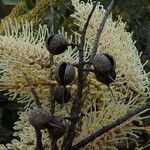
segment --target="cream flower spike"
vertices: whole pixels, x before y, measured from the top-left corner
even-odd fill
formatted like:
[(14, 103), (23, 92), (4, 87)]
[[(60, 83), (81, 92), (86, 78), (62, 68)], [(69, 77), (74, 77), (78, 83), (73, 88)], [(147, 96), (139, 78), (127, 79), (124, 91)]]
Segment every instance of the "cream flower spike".
[[(115, 58), (117, 67), (117, 79), (116, 84), (119, 84), (122, 78), (127, 85), (135, 92), (139, 93), (143, 93), (148, 90), (149, 83), (147, 75), (143, 69), (143, 65), (142, 65), (139, 57), (140, 57), (132, 39), (132, 33), (127, 32), (125, 29), (125, 23), (123, 23), (120, 18), (119, 20), (115, 22), (112, 21), (112, 17), (110, 16), (107, 21), (102, 34), (100, 41), (99, 47), (99, 51), (110, 54)], [(75, 13), (71, 16), (75, 19), (75, 23), (82, 29), (88, 15), (88, 14), (92, 8), (92, 2), (88, 0), (88, 3), (81, 2), (80, 4), (79, 0), (72, 0), (72, 3), (74, 7), (75, 11)], [(103, 7), (99, 2), (91, 19), (87, 32), (87, 38), (89, 43), (89, 49), (91, 49), (91, 45), (93, 44), (93, 40), (96, 34), (98, 26), (102, 19), (104, 15), (104, 9)]]
[[(40, 89), (40, 85), (44, 84), (48, 86), (50, 81), (46, 81), (48, 80), (48, 76), (49, 68), (46, 70), (44, 65), (48, 65), (48, 57), (49, 55), (47, 50), (46, 49), (45, 44), (45, 40), (49, 35), (48, 28), (45, 26), (39, 26), (39, 28), (36, 32), (33, 28), (33, 25), (31, 21), (30, 24), (27, 20), (24, 24), (23, 21), (21, 24), (16, 21), (15, 25), (11, 24), (11, 20), (7, 21), (9, 22), (4, 22), (3, 26), (5, 27), (5, 34), (4, 36), (0, 35), (0, 56), (1, 58), (0, 63), (1, 73), (2, 71), (3, 75), (1, 78), (1, 90), (3, 90), (8, 89), (10, 93), (14, 96), (15, 96), (19, 93), (20, 93), (22, 98), (29, 99), (31, 96), (30, 92), (26, 92), (29, 90), (26, 86), (26, 82), (23, 77), (22, 72), (25, 71), (33, 80), (36, 85), (39, 85), (39, 91)], [(39, 76), (36, 75), (38, 74)]]
[[(16, 21), (15, 25), (11, 25), (11, 19), (8, 22), (4, 24), (5, 30), (5, 35), (0, 37), (1, 40), (0, 45), (0, 50), (1, 62), (0, 66), (4, 74), (1, 79), (2, 83), (1, 89), (9, 89), (10, 94), (13, 97), (17, 96), (17, 94), (20, 94), (21, 98), (20, 102), (24, 102), (28, 101), (31, 102), (31, 94), (25, 80), (22, 75), (22, 71), (25, 71), (30, 77), (33, 81), (35, 85), (41, 99), (45, 101), (48, 99), (48, 86), (51, 84), (56, 84), (56, 81), (52, 80), (49, 80), (48, 56), (49, 56), (45, 46), (45, 39), (49, 34), (48, 30), (46, 26), (39, 26), (38, 32), (33, 29), (33, 24), (26, 21), (27, 22), (21, 24)], [(132, 97), (130, 102), (133, 103), (140, 100), (142, 104), (144, 99), (146, 101), (148, 90), (144, 93), (148, 87), (148, 79), (145, 72), (143, 70), (139, 57), (136, 53), (135, 49), (131, 49), (134, 45), (130, 45), (131, 52), (136, 54), (136, 59), (126, 60), (131, 55), (128, 55), (127, 50), (122, 51), (123, 54), (120, 54), (117, 43), (113, 43), (110, 41), (114, 39), (107, 40), (109, 39), (103, 36), (102, 41), (106, 41), (105, 45), (103, 51), (112, 54), (115, 58), (117, 62), (117, 79), (113, 87), (115, 97), (120, 97), (117, 99), (124, 99), (130, 95), (136, 95)], [(89, 81), (85, 90), (84, 94), (86, 99), (88, 90), (91, 89), (91, 93), (88, 94), (88, 99), (87, 103), (94, 99), (98, 99), (99, 102), (104, 101), (111, 99), (110, 92), (105, 86), (97, 82), (93, 74), (89, 75)], [(73, 63), (78, 61), (78, 51), (69, 47), (67, 51), (63, 54), (55, 58), (58, 62), (62, 61), (67, 61)], [(86, 40), (85, 53), (85, 60), (88, 60), (92, 43), (91, 37), (88, 31), (88, 36)], [(113, 31), (120, 27), (119, 26), (115, 27), (112, 26), (109, 30), (110, 34), (116, 36), (121, 33), (117, 34)], [(62, 27), (62, 30), (58, 32), (68, 38), (70, 43), (73, 37), (69, 37)], [(76, 43), (80, 43), (80, 34), (76, 33), (73, 34)], [(110, 43), (108, 44), (112, 44), (113, 50), (109, 51), (110, 46), (106, 44), (108, 40)], [(77, 86), (72, 86), (73, 94)], [(122, 31), (122, 35), (128, 36), (125, 31)], [(97, 90), (102, 92), (93, 95)], [(134, 87), (138, 87), (139, 85), (139, 89), (135, 90)], [(87, 4), (91, 7), (92, 4)], [(127, 44), (127, 48), (130, 46)], [(124, 73), (125, 77), (122, 77)], [(87, 9), (82, 3), (83, 6)], [(125, 60), (123, 63), (122, 60)], [(127, 84), (127, 86), (123, 85)], [(116, 54), (119, 53), (120, 55)], [(122, 59), (119, 58), (122, 57)]]
[(32, 44), (34, 44), (38, 42), (39, 43), (43, 43), (45, 42), (45, 38), (49, 36), (49, 34), (48, 29), (46, 25), (43, 26), (39, 25), (38, 31), (35, 31), (33, 25), (32, 21), (30, 22), (26, 20), (25, 22), (23, 21), (18, 22), (15, 18), (13, 21), (13, 24), (11, 19), (8, 19), (8, 21), (2, 21), (2, 25), (4, 29), (4, 36), (8, 37), (10, 36), (16, 39), (20, 39), (20, 40), (24, 39), (23, 40)]

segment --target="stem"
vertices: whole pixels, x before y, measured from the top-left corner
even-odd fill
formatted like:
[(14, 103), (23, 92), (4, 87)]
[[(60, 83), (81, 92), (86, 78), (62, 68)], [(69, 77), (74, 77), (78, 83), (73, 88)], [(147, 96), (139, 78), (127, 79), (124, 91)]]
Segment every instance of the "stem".
[(95, 72), (94, 69), (84, 69), (84, 71), (93, 72)]
[[(95, 36), (93, 47), (91, 53), (89, 62), (90, 61), (92, 64), (95, 55), (96, 55), (100, 39), (101, 35), (103, 30), (108, 17), (110, 13), (115, 0), (111, 0), (111, 1), (105, 12), (105, 14), (103, 18), (101, 23), (100, 24), (98, 30), (97, 28), (96, 38)], [(89, 73), (90, 72), (86, 72), (84, 75), (84, 84), (86, 80)], [(87, 70), (91, 68), (91, 64), (87, 64), (85, 67), (86, 70), (87, 68)]]
[(51, 129), (48, 128), (47, 131), (48, 129), (49, 136), (51, 140), (51, 150), (58, 150), (57, 141), (57, 139), (54, 139), (54, 138), (51, 132)]
[[(54, 91), (54, 87), (52, 84), (50, 87), (49, 97), (50, 103), (50, 109), (51, 115), (53, 118), (55, 111), (55, 103), (53, 95)], [(53, 7), (56, 7), (52, 4), (50, 7), (51, 16), (50, 21), (51, 19), (51, 32), (49, 33), (54, 34), (55, 32), (55, 18), (56, 20), (55, 15), (55, 8)], [(53, 54), (51, 53), (49, 53), (50, 68), (51, 69), (51, 68), (52, 67), (54, 62), (53, 58)], [(50, 71), (49, 79), (53, 78), (52, 77), (52, 70), (51, 70)]]
[(135, 110), (128, 113), (123, 117), (108, 125), (98, 130), (94, 133), (84, 139), (72, 147), (71, 150), (75, 150), (79, 149), (83, 147), (87, 144), (91, 142), (97, 138), (98, 137), (99, 137), (108, 132), (112, 129), (120, 125), (133, 117), (140, 114), (144, 111), (144, 113), (146, 109), (147, 111), (150, 110), (150, 103), (148, 103), (143, 106), (139, 108), (135, 109)]
[[(50, 110), (52, 118), (55, 112), (55, 103), (53, 95), (54, 91), (54, 87), (52, 84), (50, 87), (49, 97), (50, 101), (51, 106), (50, 104)], [(50, 67), (50, 69), (51, 69), (51, 68), (53, 65), (53, 54), (49, 53)], [(52, 76), (52, 70), (50, 70), (50, 71), (49, 79), (50, 78), (51, 80)]]
[(51, 137), (51, 150), (58, 150), (57, 143), (56, 139), (55, 141), (54, 138)]
[(41, 129), (35, 128), (36, 134), (36, 149), (34, 150), (44, 150), (42, 143), (42, 134), (40, 130)]
[[(53, 95), (54, 91), (54, 87), (52, 84), (50, 87), (50, 91), (49, 96), (51, 106), (50, 104), (50, 110), (52, 118), (54, 117), (55, 109), (55, 108), (54, 93)], [(51, 137), (51, 150), (57, 150), (57, 142), (51, 135), (50, 139)], [(53, 65), (53, 54), (49, 53), (50, 67), (50, 69)], [(51, 80), (52, 76), (52, 70), (50, 70), (50, 75), (49, 77)]]
[(23, 73), (24, 76), (26, 80), (30, 87), (32, 95), (33, 95), (35, 103), (37, 107), (41, 107), (41, 104), (39, 98), (35, 89), (34, 89), (32, 81), (27, 77), (25, 73)]
[(82, 98), (83, 82), (84, 62), (83, 64), (84, 60), (84, 50), (83, 52), (85, 41), (85, 37), (88, 25), (94, 11), (96, 7), (97, 2), (96, 2), (93, 7), (89, 15), (88, 16), (87, 20), (84, 26), (81, 37), (81, 42), (79, 46), (79, 59), (78, 76), (78, 84), (77, 95), (74, 99), (70, 114), (71, 118), (78, 118), (74, 120), (71, 120), (71, 122), (70, 126), (69, 126), (65, 137), (64, 138), (64, 139), (62, 147), (63, 150), (70, 150), (71, 147), (74, 139), (75, 137), (76, 132), (76, 128), (78, 121), (80, 117), (79, 116), (81, 109), (82, 103), (83, 105)]
[[(83, 106), (82, 95), (83, 85), (84, 85), (89, 72), (88, 71), (83, 74), (84, 68), (84, 63), (83, 57), (84, 59), (83, 53), (84, 55), (83, 50), (85, 42), (85, 37), (88, 25), (94, 11), (96, 7), (97, 1), (94, 6), (93, 4), (93, 8), (90, 13), (84, 26), (84, 28), (82, 32), (81, 38), (81, 42), (79, 46), (79, 59), (78, 76), (78, 86), (77, 95), (74, 100), (73, 103), (73, 105), (71, 111), (71, 118), (78, 118), (75, 120), (71, 120), (71, 124), (68, 129), (66, 136), (65, 135), (62, 147), (63, 150), (70, 150), (70, 149), (72, 145), (74, 137), (75, 139), (76, 128), (78, 121), (80, 117), (79, 116), (81, 110), (82, 104)], [(107, 19), (110, 13), (112, 7), (115, 0), (112, 0), (110, 4), (107, 8), (103, 19), (102, 22), (99, 27), (97, 31), (97, 33), (94, 41), (94, 45), (91, 53), (90, 62), (92, 62), (95, 55), (97, 51), (98, 46), (100, 37)], [(90, 69), (91, 65), (89, 64), (88, 64), (85, 69)]]
[(55, 14), (54, 5), (52, 5), (54, 4), (50, 5), (51, 19), (50, 17), (51, 25), (50, 33), (53, 34), (54, 34), (55, 30)]

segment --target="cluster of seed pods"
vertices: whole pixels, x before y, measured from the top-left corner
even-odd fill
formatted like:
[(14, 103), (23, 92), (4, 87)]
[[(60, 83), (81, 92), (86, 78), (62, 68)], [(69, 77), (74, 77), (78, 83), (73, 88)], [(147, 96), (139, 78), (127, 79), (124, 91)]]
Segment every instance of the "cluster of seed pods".
[[(54, 94), (54, 100), (60, 104), (65, 103), (67, 103), (70, 99), (71, 96), (70, 91), (66, 86), (70, 84), (71, 84), (75, 77), (75, 69), (73, 65), (69, 63), (65, 62), (63, 62), (56, 67), (55, 76), (56, 81), (59, 83), (59, 86), (55, 87)], [(99, 81), (104, 84), (108, 85), (115, 81), (116, 76), (116, 72), (115, 71), (116, 65), (115, 61), (111, 55), (102, 53), (97, 53), (94, 58), (93, 61), (93, 66), (95, 75), (98, 81)], [(46, 48), (47, 46), (48, 51), (54, 55), (58, 55), (64, 52), (67, 48), (70, 45), (65, 37), (60, 34), (56, 34), (49, 37), (46, 43)]]
[[(59, 86), (56, 86), (54, 89), (54, 99), (57, 103), (61, 104), (66, 103), (70, 100), (71, 96), (70, 89), (65, 86), (69, 85), (74, 80), (75, 76), (75, 69), (73, 65), (69, 63), (65, 62), (63, 62), (57, 66), (55, 72), (55, 78), (56, 80), (59, 84)], [(55, 34), (55, 35), (50, 36), (47, 41), (46, 45), (49, 52), (54, 55), (58, 55), (62, 53), (66, 50), (69, 45), (69, 44), (66, 38), (63, 36), (59, 34)]]
[(60, 116), (55, 116), (52, 118), (50, 114), (46, 111), (41, 108), (38, 107), (34, 109), (33, 110), (30, 115), (29, 117), (29, 121), (32, 126), (36, 129), (42, 130), (44, 129), (48, 129), (49, 133), (54, 136), (52, 137), (56, 139), (56, 140), (60, 138), (60, 137), (64, 135), (66, 129), (66, 125), (64, 121), (64, 118)]
[[(57, 141), (60, 137), (64, 135), (66, 129), (66, 125), (64, 121), (64, 117), (58, 116), (54, 116), (52, 117), (48, 112), (44, 110), (40, 107), (36, 107), (31, 113), (29, 119), (31, 125), (36, 129), (40, 130), (44, 129), (48, 129), (49, 132), (52, 137)], [(54, 88), (54, 99), (57, 103), (62, 104), (69, 102), (71, 95), (70, 89), (66, 86), (72, 83), (75, 78), (75, 67), (74, 65), (67, 62), (61, 62), (61, 63), (57, 65), (55, 72), (55, 78), (59, 85)], [(115, 61), (112, 56), (108, 54), (98, 53), (97, 53), (92, 61), (93, 71), (98, 81), (99, 81), (104, 84), (108, 85), (115, 81), (116, 76), (116, 72), (115, 71), (116, 65)], [(59, 34), (56, 34), (51, 36), (47, 39), (46, 46), (49, 52), (55, 56), (60, 54), (64, 52), (67, 48), (67, 47), (73, 45), (68, 43), (67, 39), (63, 36)], [(35, 133), (38, 134), (40, 133)]]
[[(41, 134), (40, 131), (40, 130), (47, 129), (50, 135), (54, 139), (57, 141), (60, 137), (64, 135), (66, 129), (66, 125), (64, 121), (64, 117), (60, 116), (53, 116), (42, 108), (41, 106), (36, 106), (38, 107), (34, 108), (30, 114), (29, 119), (30, 124), (35, 128), (36, 132), (37, 135)], [(59, 84), (59, 86), (55, 87), (54, 94), (54, 99), (59, 103), (68, 102), (71, 96), (70, 91), (66, 86), (72, 82), (75, 76), (75, 74), (74, 67), (70, 64), (64, 62), (57, 66), (56, 70), (55, 77)], [(61, 35), (60, 34), (56, 34), (49, 37), (46, 44), (48, 51), (54, 55), (57, 55), (62, 53), (67, 49), (68, 43), (66, 39)], [(39, 142), (38, 139), (39, 139), (37, 136), (37, 143)], [(71, 70), (71, 74), (70, 72)]]

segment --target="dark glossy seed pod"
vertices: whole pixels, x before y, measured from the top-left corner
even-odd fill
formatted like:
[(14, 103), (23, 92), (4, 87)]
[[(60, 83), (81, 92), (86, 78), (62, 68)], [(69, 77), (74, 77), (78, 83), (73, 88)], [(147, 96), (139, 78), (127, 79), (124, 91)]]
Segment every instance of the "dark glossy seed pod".
[(45, 129), (49, 127), (49, 123), (51, 122), (51, 117), (49, 113), (44, 110), (40, 108), (35, 108), (31, 113), (29, 118), (30, 124), (34, 127), (38, 128), (39, 129)]
[(69, 84), (74, 80), (75, 76), (75, 69), (73, 65), (68, 63), (63, 62), (62, 64), (61, 62), (61, 64), (57, 66), (55, 74), (55, 78), (60, 85), (68, 85)]
[(63, 35), (59, 34), (54, 34), (56, 35), (52, 35), (47, 39), (46, 44), (46, 46), (49, 52), (53, 54), (54, 55), (58, 55), (64, 52), (67, 48), (69, 44), (67, 40)]
[(53, 137), (54, 139), (58, 139), (62, 137), (65, 133), (66, 129), (66, 125), (63, 117), (59, 116), (55, 116), (53, 119), (53, 123), (52, 121), (53, 125), (49, 128), (48, 129), (48, 130), (52, 138)]
[(108, 85), (114, 82), (116, 78), (116, 73), (114, 69), (110, 72), (110, 73), (102, 76), (102, 75), (97, 72), (95, 73), (97, 80), (104, 84)]
[(112, 56), (108, 54), (104, 54), (101, 53), (97, 54), (96, 54), (93, 61), (93, 65), (95, 72), (99, 72), (97, 73), (101, 74), (101, 76), (108, 74), (112, 71), (113, 68), (114, 70), (115, 66), (115, 62)]
[(54, 100), (60, 104), (66, 103), (70, 100), (71, 96), (70, 90), (68, 88), (61, 86), (57, 86), (56, 88), (55, 86), (54, 93)]

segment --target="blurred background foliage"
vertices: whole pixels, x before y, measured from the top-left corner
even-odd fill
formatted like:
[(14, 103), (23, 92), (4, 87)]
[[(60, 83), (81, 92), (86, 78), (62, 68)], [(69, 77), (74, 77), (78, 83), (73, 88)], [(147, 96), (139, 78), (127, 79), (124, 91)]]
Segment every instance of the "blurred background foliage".
[[(136, 46), (138, 50), (138, 51), (143, 53), (141, 59), (143, 63), (147, 60), (149, 60), (150, 58), (150, 0), (116, 0), (116, 2), (112, 12), (114, 20), (118, 19), (118, 15), (121, 16), (123, 21), (127, 22), (126, 27), (127, 31), (132, 32), (133, 32), (133, 38), (136, 42)], [(55, 4), (48, 9), (45, 16), (43, 18), (43, 23), (46, 23), (49, 27), (51, 31), (52, 24), (54, 25), (54, 29), (53, 32), (55, 33), (63, 26), (68, 33), (72, 34), (72, 31), (79, 30), (77, 26), (73, 24), (73, 20), (70, 16), (74, 11), (74, 9), (72, 5), (70, 0), (56, 0)], [(13, 128), (13, 123), (18, 119), (17, 112), (22, 109), (24, 107), (16, 102), (8, 101), (8, 96), (5, 96), (6, 91), (0, 93), (0, 143), (5, 143), (9, 142), (12, 138)], [(10, 14), (12, 9), (16, 6), (19, 2), (24, 1), (26, 2), (26, 7), (24, 11), (24, 13), (26, 13), (30, 11), (35, 7), (36, 3), (39, 0), (0, 0), (0, 19), (2, 19), (6, 16)], [(101, 2), (101, 4), (105, 7), (109, 4), (110, 0), (96, 0)], [(145, 67), (145, 71), (150, 71), (150, 63), (148, 63)], [(86, 2), (88, 0), (82, 0)]]

